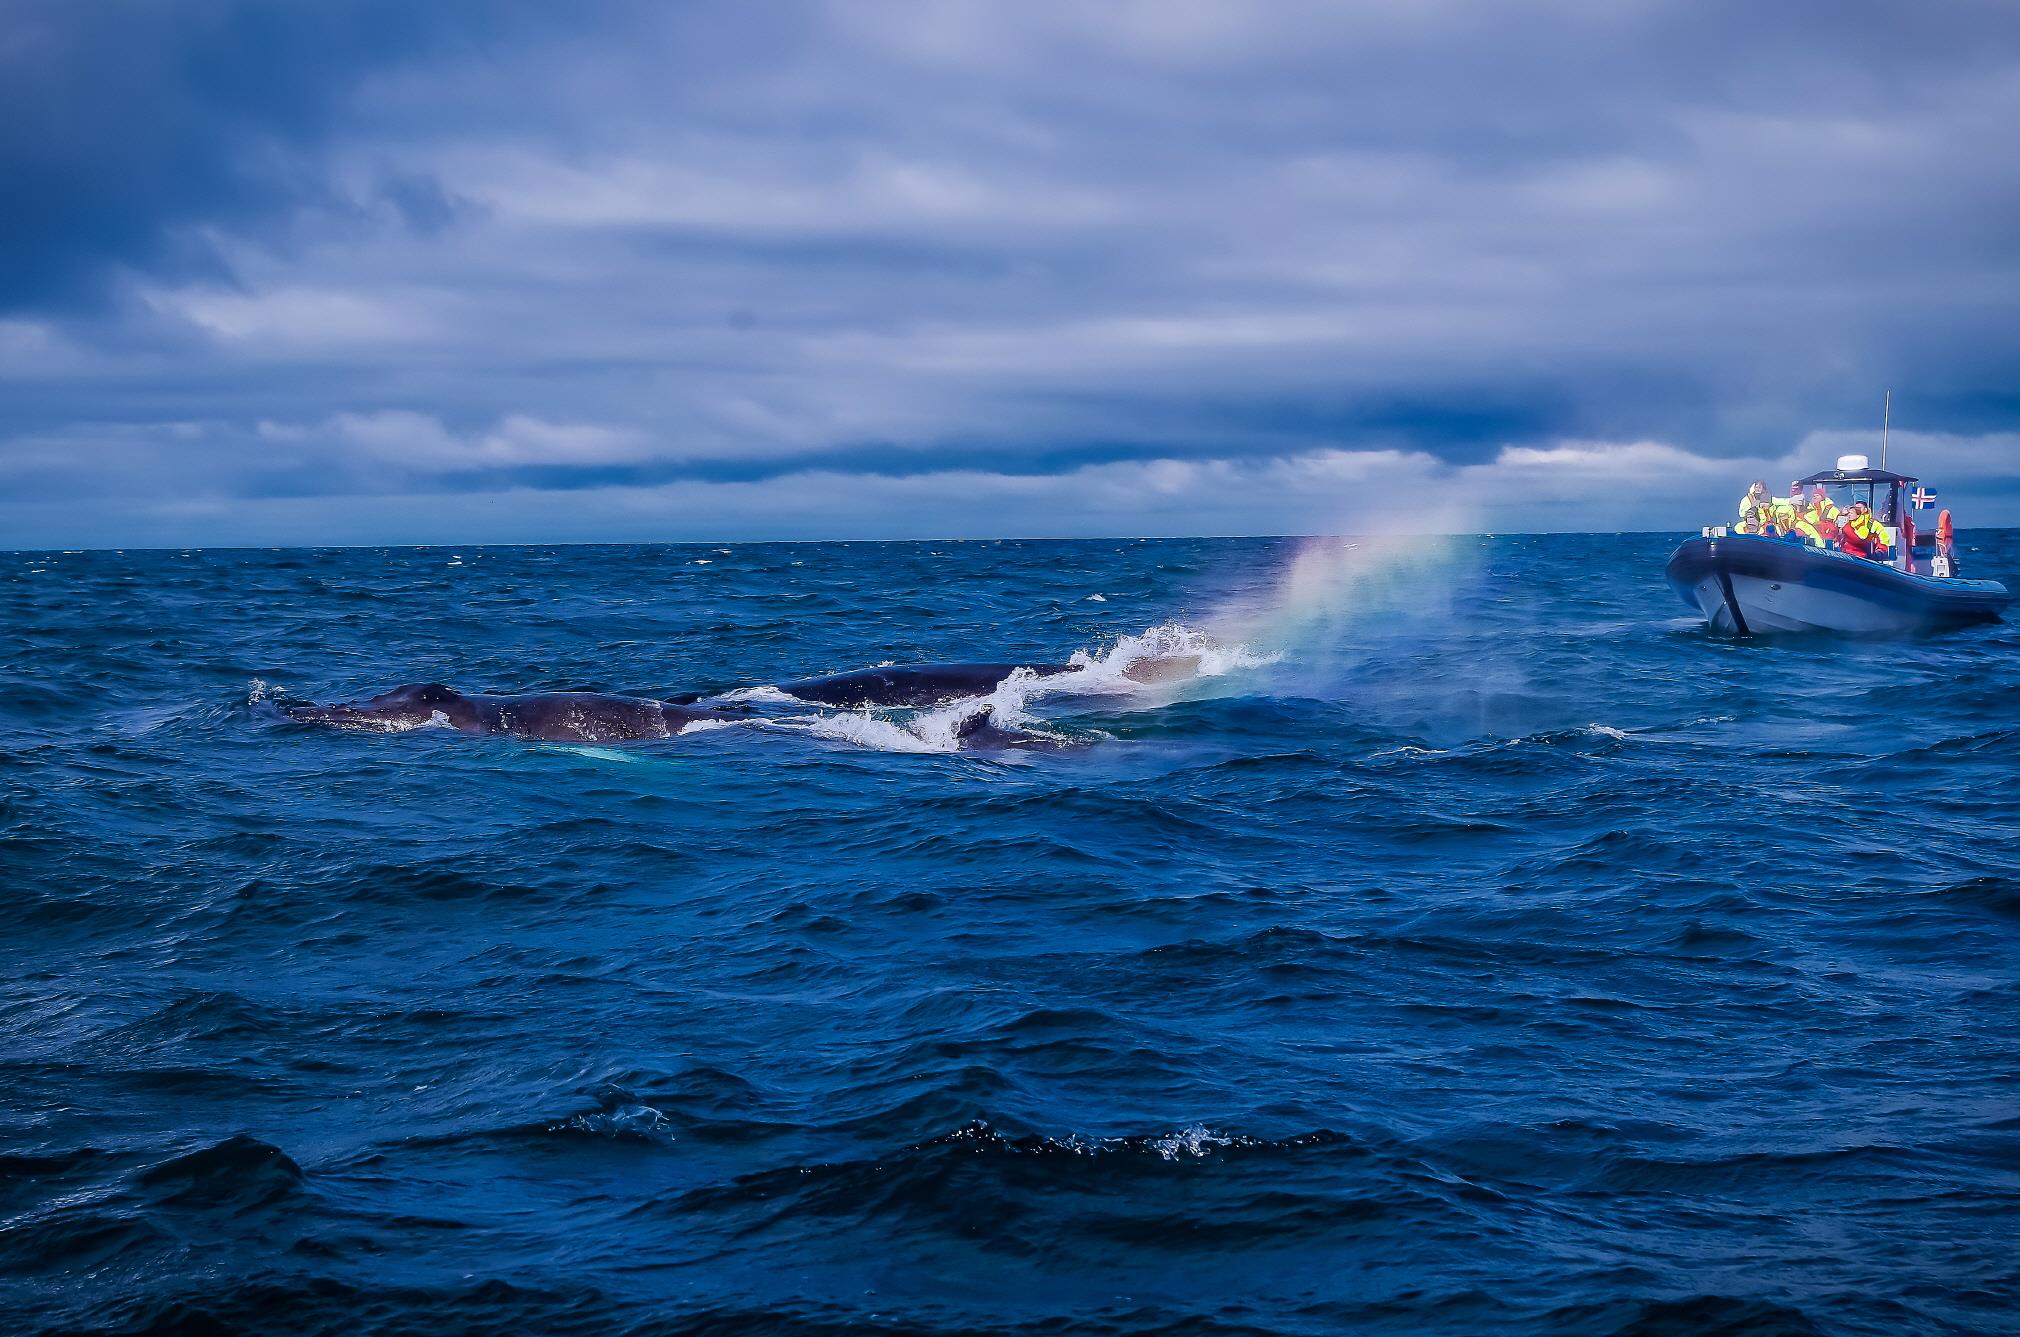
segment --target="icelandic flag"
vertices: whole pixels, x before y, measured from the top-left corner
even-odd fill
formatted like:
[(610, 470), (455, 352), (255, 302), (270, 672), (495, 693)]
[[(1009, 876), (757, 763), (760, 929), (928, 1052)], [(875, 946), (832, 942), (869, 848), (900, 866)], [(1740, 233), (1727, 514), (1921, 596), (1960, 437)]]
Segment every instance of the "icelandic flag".
[(1915, 509), (1926, 509), (1932, 507), (1936, 501), (1936, 494), (1935, 490), (1923, 486), (1919, 486), (1909, 495)]

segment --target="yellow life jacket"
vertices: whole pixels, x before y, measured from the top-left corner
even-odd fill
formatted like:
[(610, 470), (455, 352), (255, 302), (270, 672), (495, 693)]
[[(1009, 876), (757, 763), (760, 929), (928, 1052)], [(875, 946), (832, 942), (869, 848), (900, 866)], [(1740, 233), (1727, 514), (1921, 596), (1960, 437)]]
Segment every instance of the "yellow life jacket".
[(1884, 543), (1884, 528), (1871, 513), (1855, 514), (1842, 526), (1862, 539), (1872, 542)]
[(1820, 501), (1812, 501), (1804, 513), (1812, 524), (1820, 525), (1826, 520), (1838, 521), (1841, 514), (1839, 508), (1827, 498)]

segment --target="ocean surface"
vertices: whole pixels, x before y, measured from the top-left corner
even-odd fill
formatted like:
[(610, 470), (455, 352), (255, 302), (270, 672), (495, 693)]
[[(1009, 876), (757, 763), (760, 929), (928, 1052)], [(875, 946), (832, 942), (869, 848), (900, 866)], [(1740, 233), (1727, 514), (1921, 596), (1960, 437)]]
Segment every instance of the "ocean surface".
[[(1903, 642), (1738, 643), (1711, 638), (1662, 582), (1671, 536), (1363, 542), (1276, 540), (46, 553), (0, 554), (0, 1315), (6, 1332), (563, 1333), (2011, 1333), (2020, 1298), (2020, 626)], [(1063, 660), (1086, 664), (1053, 687), (1010, 684), (995, 715), (1067, 744), (1042, 753), (951, 750), (974, 701), (918, 711), (826, 712), (747, 689), (748, 719), (651, 744), (538, 744), (431, 729), (362, 735), (290, 723), (281, 707), (434, 680), (467, 690), (726, 691), (889, 662)], [(1962, 535), (1967, 573), (2020, 581), (2020, 530)], [(1139, 689), (1116, 670), (1148, 652), (1200, 655), (1196, 673)]]

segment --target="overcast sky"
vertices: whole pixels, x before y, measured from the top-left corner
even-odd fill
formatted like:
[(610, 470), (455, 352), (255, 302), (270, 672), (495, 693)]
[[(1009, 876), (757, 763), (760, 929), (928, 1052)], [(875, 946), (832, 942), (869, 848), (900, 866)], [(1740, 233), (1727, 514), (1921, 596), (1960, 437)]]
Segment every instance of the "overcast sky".
[(1722, 517), (1752, 476), (1786, 479), (1877, 444), (1882, 391), (1894, 391), (1893, 464), (1934, 480), (1963, 523), (2020, 523), (2020, 4), (1981, 3), (1443, 3), (1087, 3), (583, 4), (0, 0), (0, 547), (1558, 529), (1686, 529)]

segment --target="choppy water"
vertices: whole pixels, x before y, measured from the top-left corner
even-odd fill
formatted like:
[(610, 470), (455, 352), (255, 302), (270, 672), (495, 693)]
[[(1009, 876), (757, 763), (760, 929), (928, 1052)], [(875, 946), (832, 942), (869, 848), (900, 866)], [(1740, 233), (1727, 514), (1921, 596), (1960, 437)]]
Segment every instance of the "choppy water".
[[(2003, 626), (1908, 644), (1737, 645), (1708, 638), (1661, 583), (1667, 538), (1465, 539), (1417, 550), (1251, 541), (5, 555), (0, 581), (0, 1293), (10, 1329), (641, 1332), (1940, 1332), (2009, 1330), (2020, 1295), (2020, 791), (2020, 630)], [(363, 737), (284, 723), (271, 700), (354, 696), (415, 679), (485, 690), (725, 688), (899, 660), (1094, 657), (1157, 627), (1162, 639), (1225, 646), (1219, 673), (1128, 699), (1019, 698), (1028, 721), (1092, 746), (1051, 756), (944, 754), (944, 718), (833, 713), (631, 746), (538, 745), (434, 731)], [(2020, 533), (1972, 535), (1971, 573), (2020, 578)]]

